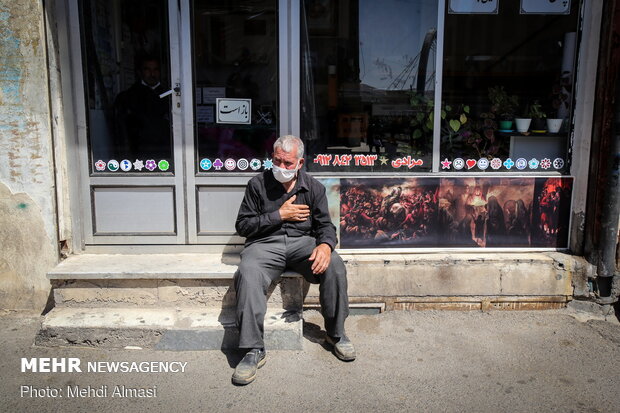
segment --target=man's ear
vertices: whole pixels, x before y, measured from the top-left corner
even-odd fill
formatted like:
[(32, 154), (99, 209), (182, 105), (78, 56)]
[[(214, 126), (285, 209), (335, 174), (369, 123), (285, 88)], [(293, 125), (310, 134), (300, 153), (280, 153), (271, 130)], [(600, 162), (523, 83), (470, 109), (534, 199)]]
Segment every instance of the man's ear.
[(303, 165), (305, 160), (304, 158), (300, 158), (299, 163), (299, 168), (300, 170)]

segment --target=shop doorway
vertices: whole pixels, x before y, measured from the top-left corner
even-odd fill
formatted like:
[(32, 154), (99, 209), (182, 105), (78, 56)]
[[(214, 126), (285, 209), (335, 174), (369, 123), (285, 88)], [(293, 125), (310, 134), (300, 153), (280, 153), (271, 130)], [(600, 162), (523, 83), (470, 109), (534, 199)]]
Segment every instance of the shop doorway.
[(80, 29), (80, 52), (76, 58), (83, 69), (83, 111), (79, 111), (79, 171), (84, 239), (86, 245), (125, 244), (240, 244), (243, 240), (235, 235), (234, 220), (248, 179), (259, 171), (270, 167), (271, 146), (279, 134), (279, 25), (276, 0), (229, 1), (123, 0), (106, 1), (84, 0), (74, 2)]

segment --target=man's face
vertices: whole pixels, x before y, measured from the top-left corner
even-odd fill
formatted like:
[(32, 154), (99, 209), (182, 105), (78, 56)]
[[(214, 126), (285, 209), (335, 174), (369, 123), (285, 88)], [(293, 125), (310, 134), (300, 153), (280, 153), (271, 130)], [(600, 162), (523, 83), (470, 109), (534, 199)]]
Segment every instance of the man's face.
[(147, 85), (151, 86), (155, 86), (160, 80), (160, 70), (159, 63), (154, 60), (149, 60), (144, 62), (143, 62), (140, 73), (142, 79)]
[(296, 147), (292, 152), (286, 152), (280, 148), (276, 148), (273, 154), (273, 164), (281, 168), (292, 170), (302, 166), (304, 162), (304, 159), (297, 159), (297, 151)]

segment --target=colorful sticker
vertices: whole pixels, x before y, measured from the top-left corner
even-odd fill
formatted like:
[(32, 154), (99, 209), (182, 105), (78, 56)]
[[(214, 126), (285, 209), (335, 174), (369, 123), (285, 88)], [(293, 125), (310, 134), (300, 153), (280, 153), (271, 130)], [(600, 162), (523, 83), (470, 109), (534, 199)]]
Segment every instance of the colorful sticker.
[(113, 172), (117, 171), (119, 169), (119, 165), (118, 161), (114, 160), (110, 160), (107, 164), (108, 170), (112, 171)]
[(157, 167), (157, 163), (152, 159), (150, 159), (146, 161), (145, 167), (150, 171), (154, 171)]
[(442, 168), (443, 169), (450, 169), (452, 162), (446, 158), (441, 162)]
[(555, 158), (553, 162), (553, 167), (556, 169), (562, 169), (564, 166), (564, 160), (561, 158)]
[(513, 167), (515, 163), (514, 162), (511, 158), (508, 158), (508, 159), (504, 161), (503, 165), (509, 170)]
[(255, 171), (259, 170), (260, 169), (262, 164), (261, 161), (255, 158), (250, 161), (250, 168)]
[(237, 168), (240, 170), (246, 170), (249, 166), (249, 162), (244, 158), (242, 158), (237, 161)]
[(473, 167), (477, 165), (477, 161), (474, 159), (467, 159), (466, 161), (467, 169), (469, 170), (473, 168)]
[(224, 164), (218, 157), (213, 163), (214, 170), (215, 169), (219, 171), (224, 165)]
[(538, 169), (540, 162), (535, 158), (533, 158), (529, 160), (528, 164), (530, 169)]
[(273, 165), (273, 164), (272, 160), (268, 158), (263, 161), (263, 168), (266, 169), (272, 169)]
[(545, 158), (540, 161), (540, 167), (545, 170), (550, 168), (551, 166), (551, 161), (549, 158)]
[(134, 169), (138, 171), (141, 171), (144, 167), (144, 163), (142, 160), (136, 159), (136, 160), (133, 164)]
[(395, 168), (399, 168), (402, 166), (406, 167), (410, 169), (416, 166), (422, 166), (423, 164), (423, 160), (421, 159), (415, 159), (410, 156), (399, 158), (392, 160), (391, 165)]
[(489, 164), (489, 162), (487, 158), (480, 158), (478, 161), (478, 168), (482, 170), (486, 170), (488, 168)]
[(106, 162), (102, 161), (103, 160), (99, 160), (95, 163), (95, 167), (97, 171), (105, 171), (107, 165)]
[(502, 160), (499, 158), (493, 158), (490, 163), (490, 165), (493, 170), (497, 170), (501, 168), (502, 164)]
[(200, 162), (200, 168), (205, 171), (207, 171), (211, 168), (213, 164), (211, 160), (207, 158), (203, 158)]
[(236, 166), (236, 163), (234, 159), (230, 158), (228, 158), (224, 163), (225, 168), (230, 171), (234, 170)]
[(465, 161), (461, 158), (456, 158), (455, 160), (454, 158), (453, 165), (454, 169), (459, 170), (463, 169), (465, 165)]
[(518, 158), (515, 165), (518, 170), (523, 170), (527, 167), (528, 163), (526, 159), (522, 158)]
[(127, 172), (131, 170), (132, 168), (132, 164), (129, 160), (125, 159), (121, 161), (120, 166), (120, 167), (122, 171)]
[(161, 171), (166, 171), (169, 169), (170, 165), (168, 161), (166, 160), (161, 160), (158, 162), (158, 166)]

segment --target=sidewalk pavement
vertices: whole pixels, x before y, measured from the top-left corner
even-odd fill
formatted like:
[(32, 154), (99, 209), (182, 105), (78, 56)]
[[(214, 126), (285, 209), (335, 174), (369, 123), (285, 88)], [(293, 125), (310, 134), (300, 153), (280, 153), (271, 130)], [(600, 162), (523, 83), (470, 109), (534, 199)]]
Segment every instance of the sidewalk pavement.
[[(401, 411), (424, 412), (620, 412), (620, 323), (591, 318), (588, 314), (566, 309), (534, 312), (510, 312), (394, 311), (381, 314), (351, 316), (347, 321), (348, 334), (356, 346), (359, 359), (350, 363), (341, 362), (332, 355), (323, 343), (322, 317), (315, 311), (304, 312), (304, 351), (268, 351), (266, 365), (260, 370), (256, 381), (245, 387), (232, 386), (230, 378), (240, 354), (217, 351), (180, 352), (127, 349), (33, 347), (33, 340), (41, 320), (38, 314), (23, 312), (3, 312), (0, 316), (0, 373), (0, 411), (11, 412), (239, 412), (386, 412)], [(21, 372), (21, 358), (79, 358), (82, 372)], [(143, 362), (171, 362), (175, 370), (184, 364), (184, 372), (88, 372), (89, 363), (110, 367), (114, 361), (125, 362), (128, 368), (159, 368), (160, 363), (148, 364)], [(77, 397), (80, 390), (88, 397)], [(149, 395), (157, 397), (131, 397)]]

